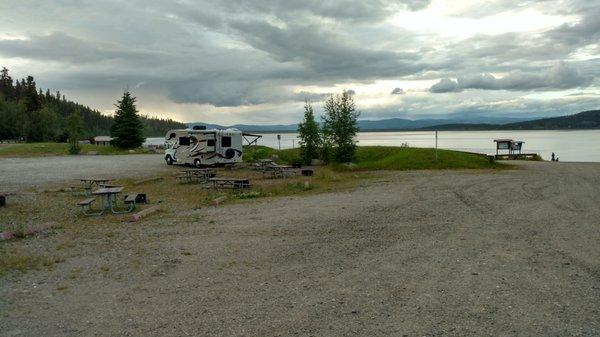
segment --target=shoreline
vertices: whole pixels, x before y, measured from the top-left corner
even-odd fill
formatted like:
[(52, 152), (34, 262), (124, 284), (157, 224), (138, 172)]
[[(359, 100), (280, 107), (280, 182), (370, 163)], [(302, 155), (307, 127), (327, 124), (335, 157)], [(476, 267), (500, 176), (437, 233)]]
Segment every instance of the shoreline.
[[(369, 133), (392, 132), (396, 132), (400, 133), (405, 132), (436, 132), (434, 131), (443, 132), (495, 132), (518, 131), (528, 131), (526, 132), (539, 131), (541, 132), (546, 131), (563, 131), (568, 132), (575, 131), (600, 131), (600, 128), (596, 128), (592, 129), (588, 129), (442, 129), (438, 130), (434, 129), (375, 129), (359, 130), (359, 133)], [(246, 132), (250, 132), (260, 134), (290, 134), (297, 133), (297, 130), (268, 131), (240, 130)], [(162, 138), (159, 136), (155, 137), (146, 137), (149, 138)]]

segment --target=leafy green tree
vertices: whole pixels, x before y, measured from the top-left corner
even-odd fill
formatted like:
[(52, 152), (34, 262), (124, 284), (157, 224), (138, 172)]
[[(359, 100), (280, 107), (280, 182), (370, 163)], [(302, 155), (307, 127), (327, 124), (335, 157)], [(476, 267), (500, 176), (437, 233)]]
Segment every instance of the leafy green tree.
[(323, 134), (328, 144), (331, 144), (334, 160), (338, 162), (351, 162), (354, 158), (356, 143), (356, 134), (359, 130), (357, 123), (359, 113), (356, 108), (353, 98), (346, 90), (340, 95), (331, 95), (325, 102), (324, 106), (325, 114), (323, 117)]
[(137, 113), (138, 112), (135, 105), (136, 98), (131, 96), (130, 92), (125, 91), (121, 100), (115, 105), (117, 109), (115, 113), (114, 120), (111, 130), (111, 137), (113, 137), (112, 145), (113, 145), (119, 148), (130, 149), (140, 147), (145, 140), (143, 133), (143, 125)]
[(80, 154), (81, 148), (78, 142), (83, 133), (83, 124), (80, 111), (77, 109), (72, 112), (67, 119), (66, 124), (67, 122), (67, 127), (69, 146), (69, 153), (74, 154)]
[(312, 159), (319, 158), (319, 152), (321, 145), (321, 135), (319, 126), (315, 120), (313, 108), (309, 101), (307, 100), (304, 107), (304, 121), (298, 125), (298, 130), (300, 141), (300, 153), (302, 162), (307, 165), (311, 164)]
[(60, 122), (59, 120), (60, 118), (58, 114), (52, 107), (48, 106), (43, 106), (43, 108), (39, 110), (38, 114), (39, 122), (39, 126), (36, 128), (41, 135), (39, 138), (44, 141), (56, 140), (60, 128), (59, 124)]

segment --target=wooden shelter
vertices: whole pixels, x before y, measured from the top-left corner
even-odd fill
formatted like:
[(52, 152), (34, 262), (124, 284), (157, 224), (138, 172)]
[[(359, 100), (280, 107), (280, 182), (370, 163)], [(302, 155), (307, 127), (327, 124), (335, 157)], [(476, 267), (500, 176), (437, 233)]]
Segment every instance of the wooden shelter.
[[(497, 139), (493, 141), (496, 142), (496, 155), (492, 156), (497, 160), (503, 160), (510, 159), (514, 160), (518, 159), (523, 160), (535, 160), (540, 157), (535, 153), (522, 153), (522, 148), (525, 141), (515, 141), (511, 139)], [(498, 153), (501, 151), (507, 151), (507, 153)]]
[(493, 141), (496, 142), (496, 155), (499, 155), (499, 151), (503, 150), (508, 151), (508, 155), (518, 154), (516, 153), (521, 154), (522, 146), (524, 143), (524, 141), (515, 141), (511, 139), (497, 139)]

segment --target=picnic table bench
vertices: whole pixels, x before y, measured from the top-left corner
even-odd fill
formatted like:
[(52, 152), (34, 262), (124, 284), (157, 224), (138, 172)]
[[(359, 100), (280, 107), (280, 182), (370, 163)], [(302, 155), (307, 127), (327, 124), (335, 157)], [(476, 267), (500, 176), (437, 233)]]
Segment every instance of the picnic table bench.
[(210, 178), (209, 180), (212, 184), (213, 188), (225, 188), (242, 189), (251, 187), (249, 179), (243, 178)]
[(98, 211), (93, 211), (91, 208), (91, 204), (95, 202), (97, 198), (93, 197), (80, 201), (77, 205), (83, 208), (82, 209), (82, 210), (85, 215), (100, 215), (104, 213), (104, 209), (96, 210)]

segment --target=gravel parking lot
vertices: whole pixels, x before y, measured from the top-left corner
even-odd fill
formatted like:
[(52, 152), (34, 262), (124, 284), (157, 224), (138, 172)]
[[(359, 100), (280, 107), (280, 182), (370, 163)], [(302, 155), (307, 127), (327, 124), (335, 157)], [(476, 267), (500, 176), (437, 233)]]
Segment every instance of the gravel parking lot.
[(119, 178), (139, 176), (146, 176), (169, 169), (163, 159), (162, 155), (121, 155), (99, 156), (82, 155), (78, 156), (57, 156), (30, 158), (0, 158), (0, 191), (12, 191), (20, 188), (59, 184), (83, 177), (104, 177)]
[(102, 232), (90, 232), (73, 245), (74, 254), (50, 270), (37, 270), (3, 279), (0, 285), (0, 333), (9, 336), (395, 336), (600, 336), (600, 165), (568, 163), (522, 163), (522, 169), (496, 172), (454, 171), (392, 172), (351, 191), (299, 197), (282, 197), (200, 209), (134, 224), (113, 224)]

